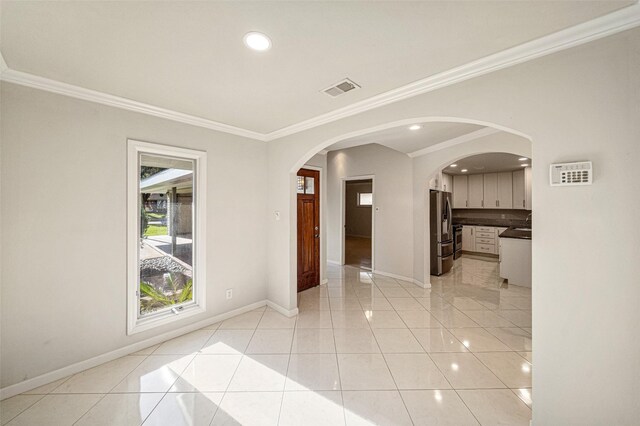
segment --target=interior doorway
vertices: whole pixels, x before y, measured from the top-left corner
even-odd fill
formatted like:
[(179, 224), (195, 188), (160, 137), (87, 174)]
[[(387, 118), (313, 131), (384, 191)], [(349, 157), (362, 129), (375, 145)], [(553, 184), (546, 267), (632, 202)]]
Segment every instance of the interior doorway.
[(344, 191), (344, 264), (366, 269), (372, 269), (373, 213), (373, 179), (359, 179), (357, 180), (346, 180)]
[(297, 174), (297, 252), (298, 256), (297, 263), (297, 292), (303, 291), (320, 284), (320, 172), (316, 170), (300, 169)]

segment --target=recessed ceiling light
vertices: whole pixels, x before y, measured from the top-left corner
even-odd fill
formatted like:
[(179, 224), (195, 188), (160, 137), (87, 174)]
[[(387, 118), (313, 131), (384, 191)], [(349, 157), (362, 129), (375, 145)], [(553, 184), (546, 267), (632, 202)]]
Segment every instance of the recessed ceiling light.
[(522, 157), (517, 160), (521, 161), (526, 161), (529, 159), (526, 157)]
[(466, 169), (462, 169), (461, 172), (465, 173), (465, 172), (469, 171)]
[(408, 128), (411, 130), (418, 130), (422, 127), (421, 126), (416, 124), (411, 126)]
[(457, 164), (452, 164), (449, 166), (453, 168), (457, 167)]
[(527, 167), (529, 164), (524, 163), (526, 164), (522, 164), (519, 166), (523, 167)]
[(271, 49), (271, 41), (269, 37), (262, 33), (256, 32), (248, 32), (243, 38), (245, 45), (250, 48), (257, 51), (265, 51)]

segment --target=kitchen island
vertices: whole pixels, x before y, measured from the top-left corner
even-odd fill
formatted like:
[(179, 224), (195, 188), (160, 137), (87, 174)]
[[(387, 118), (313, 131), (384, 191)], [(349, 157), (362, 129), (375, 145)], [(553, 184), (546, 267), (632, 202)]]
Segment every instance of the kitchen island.
[(531, 235), (531, 229), (511, 227), (499, 234), (499, 274), (501, 278), (507, 279), (510, 284), (527, 287), (531, 287), (532, 264)]

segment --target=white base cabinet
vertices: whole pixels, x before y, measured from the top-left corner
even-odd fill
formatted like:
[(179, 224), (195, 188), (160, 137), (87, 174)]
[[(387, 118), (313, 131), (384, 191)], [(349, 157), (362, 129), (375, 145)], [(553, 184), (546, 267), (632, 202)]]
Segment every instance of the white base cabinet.
[(463, 251), (496, 255), (499, 253), (498, 240), (498, 235), (506, 229), (505, 227), (479, 226), (463, 226), (462, 237), (463, 241), (462, 246)]
[(500, 277), (508, 280), (509, 284), (528, 287), (531, 287), (532, 264), (531, 259), (532, 254), (531, 247), (531, 240), (524, 239), (504, 238), (499, 238), (499, 273)]

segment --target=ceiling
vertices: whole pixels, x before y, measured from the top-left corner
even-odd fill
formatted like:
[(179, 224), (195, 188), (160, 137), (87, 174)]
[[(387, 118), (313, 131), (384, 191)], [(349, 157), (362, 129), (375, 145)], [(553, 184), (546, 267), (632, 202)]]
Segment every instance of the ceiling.
[[(340, 108), (502, 50), (589, 20), (631, 4), (632, 0), (568, 1), (325, 2), (34, 2), (3, 0), (1, 4), (0, 47), (8, 68), (261, 133), (268, 133)], [(262, 31), (271, 37), (274, 46), (269, 52), (255, 53), (243, 47), (242, 36), (249, 31)], [(348, 76), (363, 87), (333, 99), (320, 91)]]
[[(472, 156), (456, 161), (457, 167), (446, 167), (442, 172), (453, 175), (472, 174), (502, 172), (518, 170), (522, 168), (522, 164), (532, 165), (531, 159), (524, 161), (519, 161), (520, 156), (507, 153), (486, 153)], [(468, 169), (466, 173), (460, 171), (464, 169)]]
[(486, 127), (473, 124), (445, 122), (430, 122), (428, 123), (415, 123), (421, 125), (421, 128), (417, 130), (409, 130), (409, 124), (343, 140), (326, 148), (327, 152), (362, 145), (374, 143), (382, 145), (406, 154), (410, 154), (420, 150), (485, 128)]

